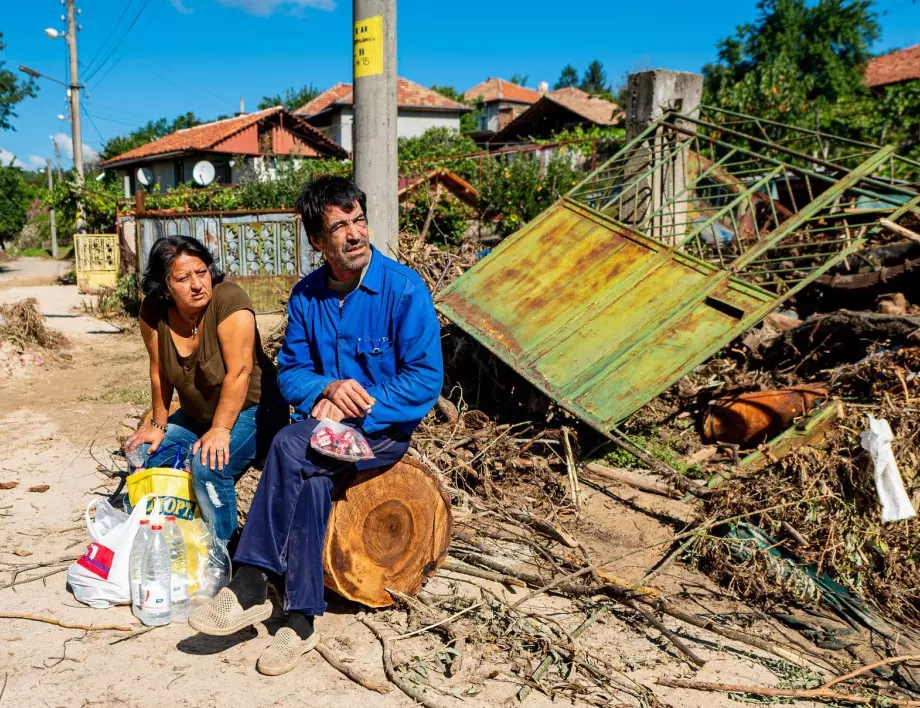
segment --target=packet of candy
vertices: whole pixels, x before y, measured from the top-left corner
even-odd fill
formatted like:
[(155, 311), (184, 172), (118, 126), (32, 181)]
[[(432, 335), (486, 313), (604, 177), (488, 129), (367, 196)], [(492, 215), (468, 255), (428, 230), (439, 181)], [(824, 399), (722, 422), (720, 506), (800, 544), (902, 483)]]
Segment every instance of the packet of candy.
[(355, 461), (373, 459), (374, 455), (368, 443), (361, 433), (349, 426), (326, 419), (323, 419), (316, 427), (311, 437), (311, 447), (321, 454), (341, 460), (348, 461)]

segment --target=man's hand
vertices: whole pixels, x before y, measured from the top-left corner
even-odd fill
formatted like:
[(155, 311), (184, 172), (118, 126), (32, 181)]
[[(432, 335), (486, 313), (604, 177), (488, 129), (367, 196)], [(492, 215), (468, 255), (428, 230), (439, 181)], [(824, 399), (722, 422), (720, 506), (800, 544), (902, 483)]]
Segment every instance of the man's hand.
[(365, 416), (371, 409), (375, 401), (358, 382), (352, 379), (334, 381), (324, 389), (323, 396), (345, 413), (345, 417), (359, 418)]
[(321, 398), (314, 407), (311, 413), (311, 417), (317, 420), (327, 419), (337, 423), (339, 423), (348, 416), (336, 405), (326, 398)]

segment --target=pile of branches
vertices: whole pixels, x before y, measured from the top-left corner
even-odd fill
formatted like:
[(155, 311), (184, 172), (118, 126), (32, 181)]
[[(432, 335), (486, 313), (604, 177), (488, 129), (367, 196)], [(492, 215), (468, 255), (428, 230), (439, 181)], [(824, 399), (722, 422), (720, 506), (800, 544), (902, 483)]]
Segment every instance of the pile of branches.
[(32, 347), (38, 347), (47, 350), (53, 351), (65, 348), (69, 346), (68, 340), (62, 333), (46, 327), (38, 302), (35, 298), (29, 298), (7, 304), (0, 304), (0, 341), (8, 342), (21, 349)]

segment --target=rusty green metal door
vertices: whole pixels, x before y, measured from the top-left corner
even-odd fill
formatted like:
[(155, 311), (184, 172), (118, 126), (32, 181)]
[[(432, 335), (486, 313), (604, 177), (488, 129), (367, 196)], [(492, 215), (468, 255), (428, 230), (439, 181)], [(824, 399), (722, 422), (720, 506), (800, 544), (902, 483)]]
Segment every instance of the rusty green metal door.
[[(827, 223), (831, 206), (887, 158), (889, 151), (881, 150), (838, 181), (824, 176), (824, 189), (790, 218), (776, 219), (771, 230), (746, 236), (736, 217), (740, 212), (755, 213), (767, 182), (783, 175), (784, 167), (772, 163), (760, 165), (757, 178), (738, 178), (736, 192), (709, 201), (716, 206), (702, 215), (669, 202), (672, 238), (647, 236), (664, 222), (647, 208), (648, 220), (628, 225), (587, 204), (610, 205), (615, 197), (635, 215), (636, 200), (627, 194), (656, 171), (654, 166), (639, 175), (634, 153), (622, 156), (618, 192), (604, 192), (604, 181), (617, 182), (601, 169), (569, 198), (562, 199), (506, 241), (443, 292), (437, 303), (438, 309), (558, 403), (602, 432), (609, 430), (769, 313), (783, 300), (841, 260), (863, 241), (857, 239), (832, 249), (801, 239), (807, 228)], [(719, 217), (726, 224), (735, 220), (737, 244), (705, 241)], [(783, 258), (808, 258), (792, 278), (781, 279)], [(697, 204), (705, 196), (703, 184), (678, 186)], [(798, 246), (795, 255), (771, 257), (790, 242)], [(676, 224), (675, 213), (689, 214), (687, 223)]]

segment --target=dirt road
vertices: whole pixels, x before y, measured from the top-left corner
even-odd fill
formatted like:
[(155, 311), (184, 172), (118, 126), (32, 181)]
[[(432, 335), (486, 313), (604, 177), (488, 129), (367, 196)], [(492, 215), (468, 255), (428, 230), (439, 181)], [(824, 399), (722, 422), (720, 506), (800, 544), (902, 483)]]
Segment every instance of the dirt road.
[[(215, 706), (411, 706), (415, 703), (395, 688), (387, 695), (369, 692), (339, 674), (313, 652), (293, 672), (276, 678), (264, 678), (255, 672), (255, 661), (282, 620), (276, 615), (270, 625), (222, 639), (198, 635), (185, 624), (175, 624), (144, 633), (127, 606), (98, 611), (79, 604), (66, 589), (64, 572), (44, 575), (67, 567), (60, 561), (80, 555), (88, 539), (81, 520), (88, 501), (105, 496), (115, 485), (102, 470), (120, 468), (115, 433), (119, 420), (144, 408), (148, 400), (145, 353), (136, 330), (122, 331), (79, 313), (81, 298), (70, 288), (43, 283), (59, 265), (25, 263), (0, 275), (0, 298), (36, 296), (53, 327), (65, 323), (73, 343), (71, 361), (51, 361), (19, 378), (0, 380), (3, 404), (0, 414), (0, 482), (19, 482), (14, 489), (0, 491), (0, 613), (29, 614), (89, 625), (129, 625), (134, 631), (82, 631), (24, 619), (0, 618), (0, 700), (11, 706)], [(689, 667), (661, 645), (656, 631), (636, 629), (627, 618), (610, 615), (582, 638), (584, 648), (611, 656), (633, 680), (647, 681), (655, 676), (694, 676)], [(473, 628), (463, 673), (441, 684), (443, 706), (511, 706), (520, 685), (510, 672), (506, 650), (490, 647), (481, 628)], [(354, 616), (361, 609), (330, 597), (330, 610), (316, 625), (327, 644), (368, 676), (384, 682), (379, 643)], [(701, 631), (694, 649), (710, 661), (695, 677), (700, 680), (762, 685), (776, 683), (776, 677), (746, 649), (721, 650), (725, 641)], [(614, 545), (635, 548), (661, 532), (642, 525), (641, 518), (596, 495), (588, 495), (585, 506)], [(727, 696), (655, 688), (664, 705), (715, 708), (738, 705)], [(440, 643), (429, 634), (397, 645), (397, 663), (435, 653)], [(445, 598), (470, 591), (470, 578), (443, 572), (427, 588)], [(534, 604), (562, 622), (569, 621), (568, 600), (546, 597)], [(700, 603), (715, 591), (703, 577), (694, 579)], [(525, 705), (536, 707), (558, 705), (536, 691)], [(9, 587), (13, 571), (36, 564), (50, 564), (21, 574), (15, 587)], [(492, 592), (512, 595), (514, 589), (491, 583)], [(642, 571), (611, 568), (625, 577)], [(47, 492), (29, 492), (35, 485), (49, 485)]]

